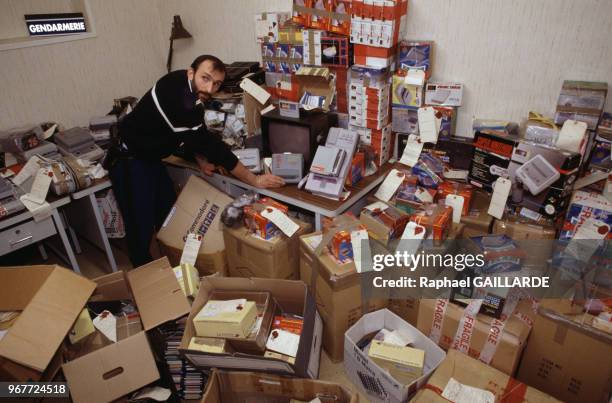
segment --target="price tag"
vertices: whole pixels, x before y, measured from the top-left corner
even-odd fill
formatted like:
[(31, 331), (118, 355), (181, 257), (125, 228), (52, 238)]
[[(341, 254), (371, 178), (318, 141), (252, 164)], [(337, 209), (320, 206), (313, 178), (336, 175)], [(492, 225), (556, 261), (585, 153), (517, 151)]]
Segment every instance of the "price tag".
[(414, 222), (408, 222), (402, 234), (396, 250), (400, 252), (406, 252), (411, 255), (416, 254), (426, 234), (426, 229), (425, 227)]
[(105, 310), (99, 315), (93, 319), (93, 326), (97, 329), (103, 334), (110, 340), (117, 343), (116, 328), (116, 319), (114, 315), (109, 311)]
[(401, 172), (396, 169), (392, 169), (377, 191), (375, 197), (382, 201), (387, 202), (391, 199), (403, 181), (405, 177), (404, 173)]
[(610, 226), (603, 222), (592, 218), (588, 218), (579, 226), (572, 239), (566, 247), (566, 251), (582, 262), (588, 262), (601, 244), (604, 238), (606, 238), (610, 230)]
[(418, 86), (420, 86), (424, 85), (425, 79), (425, 72), (422, 70), (413, 69), (409, 69), (409, 70), (404, 80), (406, 84)]
[(498, 219), (502, 219), (506, 204), (511, 188), (511, 181), (505, 178), (499, 177), (496, 181), (494, 185), (493, 193), (490, 204), (488, 210), (488, 214)]
[(264, 217), (268, 219), (282, 231), (286, 236), (291, 237), (299, 229), (299, 225), (294, 222), (285, 214), (279, 210), (275, 208), (271, 207), (266, 207), (261, 214)]
[(437, 143), (438, 135), (440, 128), (441, 123), (441, 119), (436, 118), (435, 111), (434, 107), (422, 107), (424, 108), (419, 108), (418, 113), (419, 131), (421, 142)]
[(566, 120), (559, 134), (556, 145), (559, 148), (570, 151), (580, 153), (587, 129), (587, 123), (573, 120)]
[(363, 268), (362, 263), (369, 260), (369, 256), (364, 256), (366, 251), (362, 249), (362, 241), (368, 241), (369, 239), (367, 230), (362, 229), (354, 231), (351, 231), (351, 243), (353, 251), (353, 258), (355, 265), (357, 273), (362, 273)]
[(53, 172), (47, 172), (41, 168), (37, 172), (33, 183), (30, 192), (26, 196), (29, 200), (35, 203), (39, 204), (43, 204), (46, 199), (50, 184), (51, 184), (52, 180)]
[(464, 197), (459, 195), (450, 194), (445, 198), (446, 205), (452, 207), (453, 213), (452, 219), (453, 223), (460, 223), (464, 202)]
[(36, 174), (40, 168), (39, 164), (40, 158), (36, 156), (32, 156), (19, 172), (13, 179), (13, 183), (18, 186), (20, 186), (28, 179), (32, 176)]
[(195, 267), (195, 265), (202, 241), (202, 235), (198, 234), (190, 233), (187, 236), (181, 257), (180, 264), (189, 264)]
[(404, 149), (403, 153), (399, 161), (399, 163), (412, 167), (416, 165), (421, 154), (424, 144), (417, 141), (411, 141), (409, 140), (406, 145)]

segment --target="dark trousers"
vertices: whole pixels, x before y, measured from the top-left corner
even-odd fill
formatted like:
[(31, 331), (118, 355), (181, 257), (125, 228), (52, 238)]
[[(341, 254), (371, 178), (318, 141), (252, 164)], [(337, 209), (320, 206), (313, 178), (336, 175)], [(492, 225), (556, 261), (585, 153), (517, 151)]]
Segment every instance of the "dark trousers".
[(117, 201), (121, 210), (125, 225), (130, 261), (135, 268), (152, 261), (149, 249), (151, 239), (155, 231), (160, 228), (176, 199), (174, 187), (165, 167), (161, 161), (148, 161), (129, 158), (131, 159), (119, 159), (110, 170), (110, 176)]

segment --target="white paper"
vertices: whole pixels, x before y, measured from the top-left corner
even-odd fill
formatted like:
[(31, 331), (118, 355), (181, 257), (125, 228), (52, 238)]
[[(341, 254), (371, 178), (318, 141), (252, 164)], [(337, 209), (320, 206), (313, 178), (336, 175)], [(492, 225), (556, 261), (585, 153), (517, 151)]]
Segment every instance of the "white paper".
[(87, 171), (89, 176), (95, 179), (101, 179), (107, 176), (108, 175), (108, 171), (107, 171), (103, 168), (101, 164), (97, 164), (90, 167), (89, 167)]
[(418, 109), (418, 113), (419, 131), (421, 142), (437, 143), (438, 135), (440, 128), (441, 120), (436, 118), (435, 111), (433, 107), (424, 107)]
[(464, 197), (459, 195), (450, 194), (445, 198), (446, 205), (452, 207), (453, 213), (452, 219), (453, 223), (460, 223), (462, 211), (464, 203)]
[(45, 202), (51, 182), (52, 182), (52, 178), (45, 170), (41, 168), (37, 172), (33, 183), (29, 193), (25, 196), (31, 201), (38, 204), (41, 204)]
[(110, 340), (117, 343), (116, 328), (116, 319), (114, 315), (109, 311), (105, 310), (100, 315), (96, 316), (93, 320), (93, 326), (97, 329)]
[(195, 316), (199, 318), (206, 317), (214, 317), (220, 315), (218, 314), (235, 312), (237, 311), (246, 305), (247, 301), (244, 297), (240, 299), (227, 300), (215, 301), (217, 300), (208, 301), (200, 312)]
[(12, 170), (7, 168), (4, 172), (0, 172), (0, 177), (4, 178), (8, 178), (15, 175), (13, 171)]
[(286, 235), (290, 237), (299, 229), (299, 225), (292, 221), (286, 214), (279, 210), (273, 207), (267, 207), (262, 211), (261, 215), (271, 221), (275, 225)]
[(56, 129), (57, 129), (57, 124), (53, 124), (52, 126), (43, 133), (43, 139), (46, 140), (50, 138), (54, 134)]
[(151, 399), (156, 401), (165, 402), (169, 399), (171, 395), (171, 391), (169, 389), (163, 388), (159, 386), (152, 387), (146, 387), (139, 391), (134, 394), (131, 398), (131, 400), (138, 400)]
[(388, 202), (393, 196), (403, 181), (405, 177), (404, 173), (401, 172), (396, 169), (392, 169), (376, 192), (375, 197), (383, 201)]
[(187, 236), (180, 260), (180, 264), (189, 264), (195, 267), (195, 265), (202, 241), (202, 236), (198, 234), (189, 233)]
[(37, 173), (40, 167), (39, 164), (40, 158), (36, 156), (32, 156), (20, 171), (13, 179), (13, 183), (18, 186), (20, 186), (29, 178)]
[(587, 128), (587, 124), (584, 122), (580, 122), (572, 120), (565, 121), (557, 139), (556, 146), (559, 148), (570, 151), (580, 153), (583, 141), (584, 141)]
[(416, 165), (422, 151), (424, 144), (420, 142), (416, 141), (410, 141), (410, 138), (405, 147), (402, 155), (399, 161), (399, 163), (412, 167)]
[(401, 252), (406, 252), (410, 255), (416, 254), (426, 234), (426, 228), (422, 226), (411, 221), (406, 224), (406, 226), (397, 245), (396, 251)]
[(488, 214), (496, 218), (501, 220), (503, 216), (505, 208), (506, 202), (508, 198), (511, 188), (511, 181), (505, 178), (499, 177), (494, 184), (493, 193), (490, 204), (488, 210)]
[(365, 209), (372, 211), (379, 210), (384, 210), (388, 208), (388, 206), (387, 204), (383, 202), (378, 201), (366, 206), (365, 205)]
[(271, 94), (251, 80), (245, 77), (240, 83), (240, 87), (246, 92), (255, 98), (260, 104), (264, 105), (268, 100), (271, 96)]
[(427, 191), (421, 188), (417, 188), (415, 193), (415, 197), (419, 200), (424, 203), (432, 203), (433, 201), (433, 196)]
[(424, 85), (425, 79), (425, 72), (422, 70), (413, 69), (409, 69), (409, 70), (404, 80), (406, 84), (420, 86)]
[(468, 176), (469, 171), (465, 170), (450, 169), (443, 171), (443, 177), (447, 179), (451, 179), (466, 180)]
[(300, 335), (295, 334), (281, 329), (273, 329), (270, 333), (266, 346), (267, 349), (273, 351), (295, 358), (297, 355), (298, 347), (299, 345)]
[(46, 201), (41, 204), (36, 203), (28, 199), (26, 195), (21, 195), (20, 200), (24, 205), (28, 211), (32, 214), (35, 222), (41, 221), (51, 216), (52, 214), (52, 209), (50, 204)]
[(456, 403), (495, 403), (495, 396), (492, 392), (482, 389), (473, 387), (459, 383), (454, 378), (450, 378), (441, 396), (451, 402)]
[(269, 106), (261, 110), (260, 114), (263, 115), (264, 115), (271, 111), (275, 109), (275, 106), (273, 105), (269, 105)]
[(362, 264), (368, 257), (364, 256), (364, 252), (362, 249), (362, 241), (368, 241), (369, 239), (367, 230), (361, 229), (355, 231), (351, 231), (350, 235), (351, 237), (351, 243), (353, 251), (353, 258), (355, 265), (357, 273), (362, 273)]

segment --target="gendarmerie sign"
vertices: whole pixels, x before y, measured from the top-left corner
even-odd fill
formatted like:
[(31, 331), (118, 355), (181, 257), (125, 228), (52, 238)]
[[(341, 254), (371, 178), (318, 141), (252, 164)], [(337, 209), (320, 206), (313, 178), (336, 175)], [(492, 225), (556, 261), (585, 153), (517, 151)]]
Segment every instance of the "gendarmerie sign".
[(62, 13), (60, 14), (31, 14), (25, 15), (25, 18), (28, 30), (30, 36), (42, 36), (61, 35), (83, 33), (87, 32), (86, 29), (85, 20), (82, 13)]

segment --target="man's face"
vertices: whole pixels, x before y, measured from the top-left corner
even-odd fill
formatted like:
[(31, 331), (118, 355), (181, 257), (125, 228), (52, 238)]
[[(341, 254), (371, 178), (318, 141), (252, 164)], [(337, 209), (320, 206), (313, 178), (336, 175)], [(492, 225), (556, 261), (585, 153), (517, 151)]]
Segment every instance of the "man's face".
[(191, 67), (188, 71), (188, 78), (191, 82), (193, 91), (196, 93), (200, 100), (204, 102), (210, 100), (213, 94), (219, 90), (225, 77), (224, 73), (213, 69), (213, 65), (210, 60), (206, 60), (200, 64), (196, 72)]

